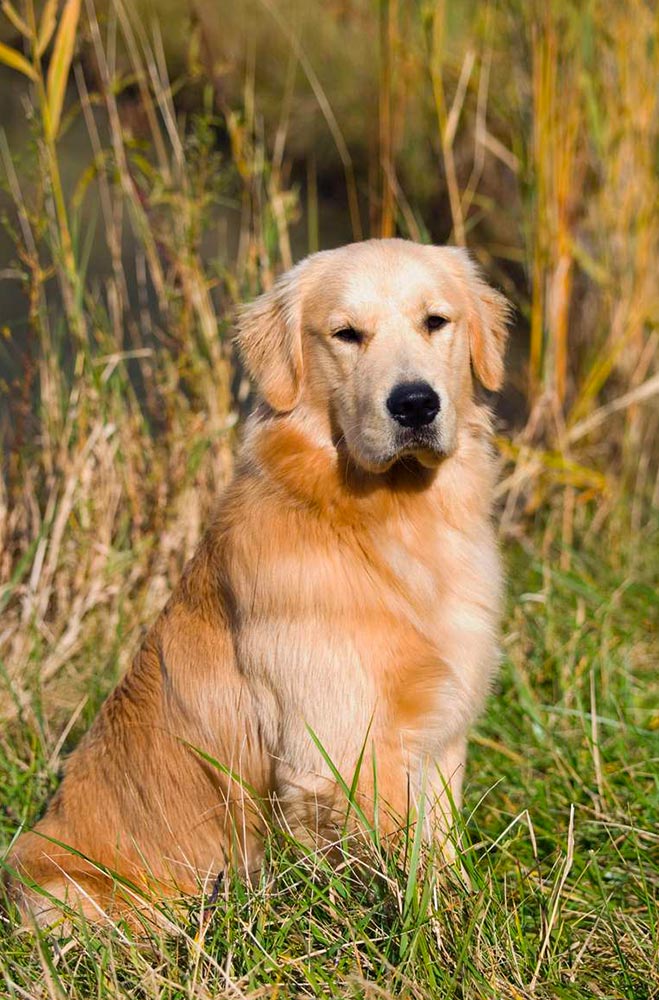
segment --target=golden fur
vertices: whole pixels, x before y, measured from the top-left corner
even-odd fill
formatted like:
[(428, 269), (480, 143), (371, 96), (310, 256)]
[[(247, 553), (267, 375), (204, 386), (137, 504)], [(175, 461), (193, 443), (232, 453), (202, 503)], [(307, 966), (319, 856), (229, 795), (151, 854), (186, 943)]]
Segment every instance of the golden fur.
[[(474, 399), (471, 369), (490, 390), (501, 386), (507, 310), (504, 298), (484, 284), (465, 252), (393, 240), (374, 240), (311, 256), (240, 314), (238, 345), (262, 398), (247, 424), (233, 479), (177, 589), (144, 641), (129, 672), (103, 706), (92, 728), (68, 761), (63, 782), (35, 830), (20, 837), (8, 862), (23, 877), (12, 884), (23, 905), (45, 921), (52, 917), (48, 896), (79, 906), (91, 917), (122, 905), (122, 895), (106, 869), (146, 889), (190, 892), (232, 862), (246, 871), (258, 866), (266, 823), (279, 822), (315, 843), (331, 843), (345, 813), (345, 799), (311, 731), (349, 784), (364, 751), (358, 782), (359, 803), (385, 834), (394, 834), (425, 794), (427, 834), (445, 839), (450, 797), (459, 805), (468, 727), (482, 706), (497, 660), (497, 636), (502, 580), (490, 509), (494, 473), (488, 410)], [(399, 432), (384, 403), (396, 381), (423, 378), (437, 390), (442, 404), (434, 425), (423, 440)], [(360, 332), (361, 343), (347, 343), (335, 334), (348, 326)], [(447, 323), (434, 333), (425, 327), (428, 314), (440, 314)]]

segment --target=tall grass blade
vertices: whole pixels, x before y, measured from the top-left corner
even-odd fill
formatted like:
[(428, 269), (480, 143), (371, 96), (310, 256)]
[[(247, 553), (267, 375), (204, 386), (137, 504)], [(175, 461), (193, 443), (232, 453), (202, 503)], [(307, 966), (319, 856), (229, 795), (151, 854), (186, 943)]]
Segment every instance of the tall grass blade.
[(69, 71), (72, 61), (81, 6), (81, 0), (67, 0), (57, 31), (52, 57), (48, 72), (47, 83), (47, 96), (48, 118), (46, 124), (48, 131), (47, 139), (55, 140), (58, 134)]
[(1, 7), (2, 11), (8, 19), (19, 32), (29, 39), (33, 38), (33, 32), (29, 26), (18, 13), (12, 5), (6, 0), (4, 0)]
[(32, 65), (18, 52), (14, 49), (0, 42), (0, 63), (18, 71), (34, 82), (38, 80), (38, 74)]
[(40, 58), (47, 48), (52, 38), (57, 22), (57, 11), (59, 4), (59, 0), (47, 0), (43, 10), (40, 22), (37, 43), (37, 53)]
[(364, 828), (372, 836), (376, 836), (374, 827), (359, 804), (356, 794), (357, 783), (364, 756), (365, 743), (362, 748), (350, 786), (346, 781), (317, 735), (308, 725), (307, 730), (312, 740), (331, 772), (333, 777), (346, 797), (348, 817), (352, 810)]
[(403, 915), (404, 919), (404, 928), (401, 938), (401, 957), (405, 955), (411, 946), (410, 929), (418, 912), (417, 894), (421, 869), (423, 834), (423, 828), (426, 800), (425, 788), (420, 797), (419, 805), (414, 828), (414, 834), (405, 890)]

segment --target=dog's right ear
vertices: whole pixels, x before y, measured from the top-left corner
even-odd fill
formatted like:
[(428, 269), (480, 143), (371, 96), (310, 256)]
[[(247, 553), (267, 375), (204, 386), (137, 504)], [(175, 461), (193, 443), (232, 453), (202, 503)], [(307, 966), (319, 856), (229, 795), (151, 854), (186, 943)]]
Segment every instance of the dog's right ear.
[(303, 261), (277, 279), (272, 289), (241, 309), (238, 316), (237, 345), (247, 371), (265, 400), (275, 411), (288, 412), (295, 407), (301, 395), (303, 371), (300, 277), (307, 262)]
[(466, 250), (460, 247), (442, 247), (440, 252), (458, 265), (460, 278), (466, 282), (471, 294), (471, 301), (467, 316), (471, 360), (474, 373), (482, 385), (490, 391), (499, 391), (503, 382), (504, 372), (504, 358), (512, 309), (510, 304), (504, 296), (489, 285), (482, 277), (478, 268)]

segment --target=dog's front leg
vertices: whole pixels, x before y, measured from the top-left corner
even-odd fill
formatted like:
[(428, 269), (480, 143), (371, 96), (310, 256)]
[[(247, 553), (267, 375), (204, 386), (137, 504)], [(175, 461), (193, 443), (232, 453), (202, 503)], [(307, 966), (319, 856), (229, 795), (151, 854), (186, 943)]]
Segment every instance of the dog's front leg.
[(456, 839), (453, 832), (455, 828), (454, 820), (462, 804), (462, 790), (466, 760), (467, 744), (466, 736), (462, 735), (447, 745), (436, 758), (427, 758), (422, 767), (420, 796), (423, 800), (424, 828), (426, 839), (437, 845), (448, 860), (455, 858)]

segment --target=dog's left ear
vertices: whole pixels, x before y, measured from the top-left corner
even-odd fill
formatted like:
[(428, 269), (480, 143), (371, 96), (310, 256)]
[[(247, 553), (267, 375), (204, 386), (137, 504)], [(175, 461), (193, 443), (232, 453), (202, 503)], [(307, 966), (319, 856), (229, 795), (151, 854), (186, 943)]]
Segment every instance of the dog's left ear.
[(451, 248), (451, 253), (458, 264), (471, 293), (467, 320), (471, 360), (474, 373), (483, 386), (492, 391), (498, 391), (503, 384), (505, 351), (508, 337), (508, 324), (511, 317), (512, 307), (506, 298), (492, 287), (483, 279), (477, 266), (466, 251), (459, 248)]
[(240, 309), (238, 316), (236, 342), (247, 371), (265, 400), (275, 411), (288, 412), (294, 408), (300, 398), (303, 371), (300, 280), (306, 262), (303, 261), (277, 279), (272, 289)]

